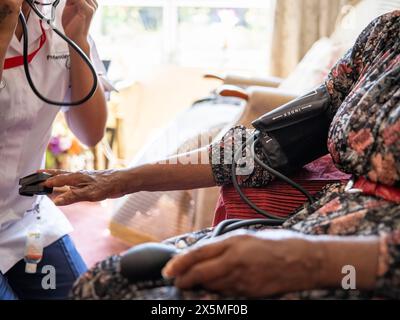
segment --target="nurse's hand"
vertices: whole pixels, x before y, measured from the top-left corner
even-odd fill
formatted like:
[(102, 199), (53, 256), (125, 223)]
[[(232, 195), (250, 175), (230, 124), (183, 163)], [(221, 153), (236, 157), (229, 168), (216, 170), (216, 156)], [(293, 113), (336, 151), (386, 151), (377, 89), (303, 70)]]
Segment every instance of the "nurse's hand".
[(7, 49), (10, 42), (15, 31), (16, 27), (18, 23), (18, 16), (22, 6), (23, 0), (0, 0), (0, 46), (2, 47), (6, 45)]
[(42, 172), (50, 173), (53, 177), (47, 180), (44, 184), (46, 187), (55, 188), (70, 187), (65, 189), (53, 200), (56, 205), (61, 206), (69, 205), (78, 202), (86, 201), (95, 202), (113, 198), (117, 198), (125, 195), (124, 190), (124, 175), (117, 171), (112, 170), (96, 171), (82, 171), (74, 173), (58, 170), (43, 170)]
[(98, 4), (96, 0), (67, 0), (63, 13), (62, 20), (63, 27), (66, 35), (75, 42), (79, 45), (83, 46), (87, 44), (87, 40), (89, 33), (91, 22), (98, 7)]

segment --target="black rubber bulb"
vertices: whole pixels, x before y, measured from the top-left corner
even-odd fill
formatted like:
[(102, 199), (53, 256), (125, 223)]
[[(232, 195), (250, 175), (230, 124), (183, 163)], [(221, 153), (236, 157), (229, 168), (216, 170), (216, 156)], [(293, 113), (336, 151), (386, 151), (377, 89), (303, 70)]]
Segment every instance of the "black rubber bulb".
[(161, 271), (172, 257), (178, 253), (178, 250), (172, 246), (158, 243), (149, 243), (136, 246), (129, 250), (121, 256), (120, 265), (120, 273), (131, 282), (137, 282), (162, 279)]

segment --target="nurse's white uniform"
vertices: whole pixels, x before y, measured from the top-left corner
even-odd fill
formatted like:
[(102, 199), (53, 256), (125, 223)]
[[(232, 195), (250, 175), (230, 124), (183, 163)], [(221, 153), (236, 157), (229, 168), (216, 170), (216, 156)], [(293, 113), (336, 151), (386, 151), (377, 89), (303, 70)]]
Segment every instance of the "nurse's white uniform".
[[(0, 85), (0, 271), (3, 275), (24, 257), (26, 235), (29, 227), (34, 221), (34, 214), (29, 212), (36, 204), (40, 202), (41, 222), (44, 239), (44, 245), (48, 246), (73, 230), (71, 225), (61, 211), (46, 197), (38, 197), (30, 198), (18, 196), (18, 183), (20, 178), (32, 173), (43, 167), (45, 153), (51, 134), (52, 124), (60, 108), (47, 105), (36, 97), (28, 85), (25, 76), (23, 66), (5, 70)], [(43, 24), (48, 39), (30, 64), (30, 70), (35, 83), (44, 96), (56, 101), (65, 100), (70, 96), (69, 87), (69, 50), (67, 44)], [(28, 20), (29, 36), (29, 53), (33, 52), (39, 47), (42, 31), (38, 17), (32, 12)], [(6, 56), (8, 58), (22, 56), (22, 44), (14, 35)], [(92, 58), (101, 80), (106, 81), (102, 77), (105, 73), (104, 67), (98, 57), (94, 44), (91, 46)], [(58, 17), (55, 24), (63, 31), (60, 21), (63, 5), (57, 7)]]

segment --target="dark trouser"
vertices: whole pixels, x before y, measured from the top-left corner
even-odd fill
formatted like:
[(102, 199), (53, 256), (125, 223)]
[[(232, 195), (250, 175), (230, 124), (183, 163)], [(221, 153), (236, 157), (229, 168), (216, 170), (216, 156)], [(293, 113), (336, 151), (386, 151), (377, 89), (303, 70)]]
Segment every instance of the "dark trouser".
[[(29, 274), (25, 273), (25, 261), (20, 261), (4, 275), (0, 274), (0, 300), (13, 300), (18, 299), (31, 300), (63, 299), (67, 298), (73, 284), (78, 277), (87, 270), (86, 265), (75, 247), (69, 235), (67, 235), (57, 241), (44, 249), (43, 260), (38, 264), (38, 268), (36, 274)], [(55, 275), (55, 288), (48, 288), (52, 283), (52, 276)]]

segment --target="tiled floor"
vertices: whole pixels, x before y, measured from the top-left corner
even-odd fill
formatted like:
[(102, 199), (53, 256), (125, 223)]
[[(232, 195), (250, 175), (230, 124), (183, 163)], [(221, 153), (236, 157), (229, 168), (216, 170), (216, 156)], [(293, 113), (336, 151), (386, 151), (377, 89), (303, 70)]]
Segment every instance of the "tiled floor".
[(129, 248), (130, 246), (111, 236), (108, 229), (109, 217), (109, 210), (104, 206), (98, 203), (80, 203), (70, 206), (61, 208), (71, 222), (75, 229), (72, 235), (72, 237), (79, 251), (89, 267), (95, 263), (113, 254), (121, 252)]

